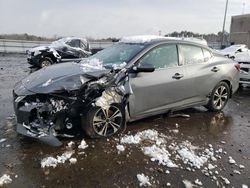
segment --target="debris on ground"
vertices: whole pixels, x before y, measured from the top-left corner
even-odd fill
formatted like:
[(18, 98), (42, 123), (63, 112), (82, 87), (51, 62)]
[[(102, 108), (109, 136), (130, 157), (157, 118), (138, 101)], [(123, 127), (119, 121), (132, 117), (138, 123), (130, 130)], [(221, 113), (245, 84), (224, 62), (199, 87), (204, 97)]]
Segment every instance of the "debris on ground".
[(6, 184), (8, 184), (12, 182), (12, 180), (9, 175), (5, 174), (1, 177), (0, 178), (0, 186), (2, 186)]
[(144, 175), (143, 173), (141, 174), (137, 174), (137, 178), (139, 182), (139, 185), (142, 186), (151, 186), (151, 184), (149, 180), (149, 177)]

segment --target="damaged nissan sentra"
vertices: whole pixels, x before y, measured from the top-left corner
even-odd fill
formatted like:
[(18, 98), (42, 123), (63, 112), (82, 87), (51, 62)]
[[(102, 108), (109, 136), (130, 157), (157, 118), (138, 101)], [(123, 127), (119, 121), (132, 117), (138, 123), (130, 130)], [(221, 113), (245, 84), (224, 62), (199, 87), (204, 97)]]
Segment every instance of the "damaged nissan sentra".
[(118, 43), (101, 51), (87, 59), (83, 60), (79, 63), (67, 63), (50, 66), (31, 74), (16, 85), (13, 91), (15, 112), (17, 119), (17, 132), (26, 136), (38, 139), (51, 145), (57, 146), (61, 145), (58, 136), (73, 136), (82, 132), (93, 138), (111, 136), (120, 132), (125, 129), (126, 122), (135, 120), (154, 115), (178, 110), (198, 105), (202, 105), (213, 111), (219, 111), (223, 109), (228, 100), (237, 89), (239, 84), (239, 65), (232, 60), (215, 53), (206, 46), (186, 41), (154, 36), (134, 36), (121, 39)]

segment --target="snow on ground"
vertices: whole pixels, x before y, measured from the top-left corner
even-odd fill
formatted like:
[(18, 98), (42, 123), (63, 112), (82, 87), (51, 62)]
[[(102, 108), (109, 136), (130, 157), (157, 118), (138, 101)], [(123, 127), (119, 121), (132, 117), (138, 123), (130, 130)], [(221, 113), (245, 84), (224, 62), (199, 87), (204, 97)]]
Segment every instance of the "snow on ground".
[(78, 145), (78, 149), (82, 149), (82, 150), (87, 148), (88, 146), (85, 140), (83, 138), (79, 146)]
[(186, 188), (191, 188), (195, 187), (194, 183), (193, 185), (191, 181), (190, 183), (190, 181), (185, 179), (185, 180), (182, 181)]
[(9, 175), (5, 174), (1, 177), (0, 178), (0, 186), (3, 186), (4, 184), (8, 184), (12, 182), (12, 180)]
[(149, 177), (144, 175), (143, 173), (141, 174), (137, 174), (137, 178), (139, 182), (139, 185), (142, 186), (151, 186), (151, 184), (149, 180)]
[(3, 139), (0, 139), (0, 143), (4, 142), (8, 139), (5, 138), (1, 138)]
[[(150, 157), (150, 160), (168, 168), (176, 168), (185, 169), (192, 172), (199, 170), (206, 176), (211, 178), (218, 185), (227, 185), (231, 183), (227, 178), (220, 175), (221, 169), (219, 169), (216, 163), (223, 157), (219, 155), (225, 155), (228, 153), (221, 148), (215, 150), (211, 144), (204, 146), (197, 147), (187, 140), (177, 143), (173, 137), (168, 136), (157, 131), (152, 129), (148, 129), (137, 133), (134, 135), (125, 135), (120, 138), (120, 144), (125, 145), (129, 145), (137, 147), (142, 151), (144, 155)], [(187, 187), (194, 187), (201, 186), (202, 182), (198, 179), (196, 179), (193, 184), (187, 180), (183, 180), (184, 185)], [(236, 164), (236, 162), (230, 155), (229, 160), (229, 164)], [(233, 172), (238, 175), (242, 172), (235, 170)], [(243, 165), (239, 165), (240, 170), (244, 168)], [(165, 169), (166, 173), (169, 173), (168, 169)]]
[(55, 159), (55, 157), (52, 157), (50, 156), (43, 159), (42, 159), (41, 163), (41, 167), (43, 168), (48, 167), (53, 167), (53, 168), (57, 167), (58, 164), (62, 164), (66, 162), (68, 159), (69, 161), (71, 157), (74, 153), (74, 151), (68, 151), (64, 152), (62, 155), (58, 155)]
[(151, 156), (151, 161), (158, 161), (158, 164), (161, 164), (166, 166), (170, 168), (178, 167), (178, 165), (177, 165), (169, 158), (170, 156), (169, 152), (164, 148), (161, 148), (155, 145), (153, 145), (151, 146), (142, 148), (143, 151), (145, 155), (149, 156), (150, 158)]
[(116, 147), (118, 151), (118, 153), (125, 151), (125, 147), (124, 146), (119, 144), (119, 145), (116, 146)]

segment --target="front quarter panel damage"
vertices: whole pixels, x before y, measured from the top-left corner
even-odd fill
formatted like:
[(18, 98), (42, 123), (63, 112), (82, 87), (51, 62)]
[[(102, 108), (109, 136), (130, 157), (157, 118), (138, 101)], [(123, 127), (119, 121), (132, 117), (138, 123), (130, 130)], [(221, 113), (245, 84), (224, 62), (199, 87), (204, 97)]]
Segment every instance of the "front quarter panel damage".
[[(92, 75), (83, 81), (81, 86), (78, 90), (68, 91), (64, 89), (62, 93), (48, 94), (35, 94), (31, 96), (24, 97), (22, 101), (18, 101), (18, 104), (14, 104), (18, 110), (16, 110), (18, 123), (17, 128), (18, 132), (27, 136), (39, 139), (41, 141), (53, 146), (60, 146), (62, 143), (55, 137), (60, 136), (72, 136), (79, 132), (79, 126), (81, 117), (86, 115), (90, 109), (96, 106), (106, 109), (112, 104), (117, 103), (123, 105), (125, 110), (129, 97), (132, 92), (129, 82), (128, 74), (125, 68), (116, 72), (115, 70), (96, 78)], [(79, 76), (82, 80), (84, 78)]]

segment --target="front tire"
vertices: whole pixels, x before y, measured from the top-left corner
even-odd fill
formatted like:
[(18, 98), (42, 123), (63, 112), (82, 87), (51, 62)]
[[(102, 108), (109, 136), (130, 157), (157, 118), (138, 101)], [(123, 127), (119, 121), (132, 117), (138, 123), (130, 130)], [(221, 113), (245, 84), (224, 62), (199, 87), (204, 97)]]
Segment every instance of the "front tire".
[(230, 89), (227, 83), (223, 82), (218, 83), (216, 86), (213, 90), (210, 97), (209, 101), (206, 107), (209, 110), (215, 112), (221, 111), (224, 108), (227, 103), (230, 96)]
[(94, 138), (108, 137), (117, 134), (122, 131), (125, 125), (125, 111), (123, 106), (119, 104), (112, 104), (106, 109), (99, 107), (93, 107), (87, 114), (85, 118), (82, 118), (82, 127), (85, 132), (89, 137)]
[(53, 64), (53, 60), (52, 62), (51, 58), (47, 57), (43, 58), (40, 60), (40, 67), (43, 68), (49, 66)]

